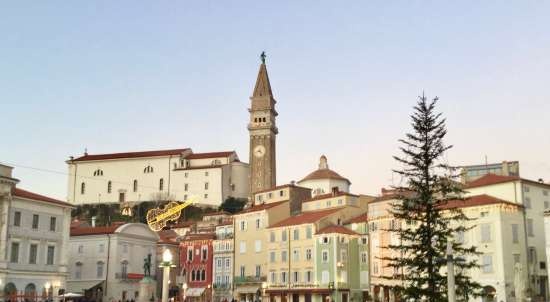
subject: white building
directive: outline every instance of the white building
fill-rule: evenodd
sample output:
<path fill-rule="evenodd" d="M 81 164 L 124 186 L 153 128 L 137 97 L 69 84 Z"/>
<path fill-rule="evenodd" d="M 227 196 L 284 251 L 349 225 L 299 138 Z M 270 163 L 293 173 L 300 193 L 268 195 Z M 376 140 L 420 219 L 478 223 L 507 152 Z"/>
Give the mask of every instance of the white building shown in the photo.
<path fill-rule="evenodd" d="M 230 302 L 233 296 L 232 290 L 233 280 L 234 244 L 233 240 L 234 236 L 233 227 L 233 221 L 227 221 L 217 226 L 215 232 L 216 238 L 213 242 L 213 270 L 214 302 L 224 301 L 224 299 Z"/>
<path fill-rule="evenodd" d="M 526 295 L 548 299 L 548 266 L 545 242 L 544 221 L 544 211 L 550 208 L 550 185 L 521 178 L 517 176 L 503 176 L 491 174 L 487 174 L 466 185 L 467 196 L 480 195 L 486 194 L 491 196 L 523 207 L 523 212 L 515 227 L 509 226 L 505 228 L 495 224 L 496 229 L 500 228 L 500 233 L 494 234 L 503 241 L 510 241 L 518 230 L 522 233 L 521 250 L 515 251 L 504 246 L 501 246 L 505 264 L 512 264 L 517 262 L 517 258 L 526 257 L 527 263 L 524 269 L 529 282 L 525 286 Z M 504 269 L 509 269 L 512 265 L 507 265 Z"/>
<path fill-rule="evenodd" d="M 59 289 L 65 288 L 67 273 L 67 254 L 69 235 L 70 216 L 72 205 L 58 200 L 17 188 L 16 184 L 20 181 L 12 177 L 12 167 L 0 164 L 0 218 L 1 222 L 0 227 L 0 292 L 4 294 L 5 299 L 15 299 L 5 295 L 24 294 L 28 300 L 35 294 L 39 296 L 46 292 L 52 297 L 57 296 Z"/>
<path fill-rule="evenodd" d="M 67 160 L 69 173 L 68 192 L 68 201 L 76 205 L 89 204 L 127 202 L 131 204 L 146 201 L 155 201 L 172 199 L 183 200 L 193 196 L 199 197 L 198 204 L 218 206 L 228 197 L 248 198 L 248 178 L 249 168 L 248 164 L 240 162 L 236 152 L 193 153 L 191 149 L 176 149 L 153 151 L 87 155 Z"/>
<path fill-rule="evenodd" d="M 156 267 L 155 263 L 156 253 L 156 245 L 160 238 L 155 232 L 151 231 L 147 225 L 138 223 L 131 223 L 123 224 L 119 223 L 110 226 L 94 227 L 77 227 L 71 228 L 71 233 L 69 251 L 69 260 L 70 274 L 67 281 L 67 291 L 86 294 L 90 299 L 107 301 L 118 300 L 124 301 L 132 299 L 136 300 L 139 296 L 139 282 L 144 276 L 144 260 L 151 254 L 151 276 L 155 276 Z"/>
<path fill-rule="evenodd" d="M 312 172 L 298 182 L 298 185 L 302 187 L 309 188 L 312 190 L 312 196 L 314 196 L 331 193 L 337 188 L 339 192 L 350 192 L 350 188 L 351 182 L 347 178 L 343 177 L 339 174 L 328 167 L 328 162 L 326 156 L 322 155 L 320 158 L 320 161 L 318 169 Z"/>

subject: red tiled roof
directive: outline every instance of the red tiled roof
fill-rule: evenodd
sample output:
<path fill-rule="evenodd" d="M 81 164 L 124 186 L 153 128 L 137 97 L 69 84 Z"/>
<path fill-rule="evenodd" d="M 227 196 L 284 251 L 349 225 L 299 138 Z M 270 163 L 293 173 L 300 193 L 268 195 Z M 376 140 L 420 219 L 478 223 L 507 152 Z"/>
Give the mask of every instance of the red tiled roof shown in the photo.
<path fill-rule="evenodd" d="M 277 202 L 271 203 L 266 203 L 259 205 L 255 205 L 249 208 L 242 210 L 242 211 L 235 214 L 236 215 L 247 213 L 264 210 L 269 209 L 276 206 L 289 202 L 286 200 L 284 201 Z"/>
<path fill-rule="evenodd" d="M 189 233 L 187 234 L 186 234 L 183 240 L 184 241 L 205 240 L 211 240 L 215 239 L 215 234 L 213 233 Z"/>
<path fill-rule="evenodd" d="M 343 180 L 349 183 L 351 183 L 348 179 L 343 177 L 334 171 L 327 168 L 328 169 L 319 169 L 315 171 L 312 172 L 301 180 L 298 182 L 302 182 L 307 180 L 326 179 L 334 179 Z"/>
<path fill-rule="evenodd" d="M 18 197 L 28 199 L 45 202 L 67 207 L 75 207 L 72 204 L 62 201 L 45 196 L 28 191 L 14 187 L 12 191 L 13 195 Z"/>
<path fill-rule="evenodd" d="M 171 230 L 163 230 L 156 233 L 158 234 L 160 238 L 158 242 L 160 243 L 169 244 L 177 244 L 177 239 L 178 235 L 175 231 Z"/>
<path fill-rule="evenodd" d="M 188 148 L 184 148 L 182 149 L 158 150 L 150 151 L 128 152 L 121 153 L 99 154 L 87 154 L 78 158 L 77 158 L 72 161 L 82 161 L 103 160 L 112 159 L 131 158 L 148 157 L 163 156 L 174 155 L 178 155 L 186 151 L 191 150 Z"/>
<path fill-rule="evenodd" d="M 299 186 L 292 184 L 283 184 L 285 185 L 281 185 L 255 192 L 253 193 L 255 194 L 268 192 L 277 190 L 289 187 L 293 187 L 302 189 L 306 189 L 311 190 L 311 189 L 304 187 Z"/>
<path fill-rule="evenodd" d="M 124 224 L 123 222 L 118 222 L 108 226 L 84 227 L 80 227 L 72 228 L 70 230 L 70 236 L 77 236 L 94 235 L 113 234 L 118 228 Z"/>
<path fill-rule="evenodd" d="M 367 222 L 368 216 L 368 214 L 366 213 L 364 213 L 349 220 L 344 223 L 344 224 L 359 223 L 363 222 Z"/>
<path fill-rule="evenodd" d="M 483 186 L 497 184 L 512 181 L 520 180 L 520 178 L 516 176 L 504 176 L 493 174 L 487 174 L 471 182 L 467 183 L 465 187 L 468 188 L 478 187 Z"/>
<path fill-rule="evenodd" d="M 313 223 L 329 215 L 342 209 L 341 206 L 340 208 L 336 208 L 306 212 L 290 217 L 275 224 L 269 227 L 271 228 L 287 226 L 304 224 L 309 223 Z"/>
<path fill-rule="evenodd" d="M 441 206 L 440 209 L 464 208 L 478 206 L 494 204 L 506 204 L 515 206 L 522 207 L 522 205 L 499 199 L 489 195 L 484 194 L 480 195 L 477 195 L 465 198 L 464 200 L 451 200 L 447 202 L 447 204 Z"/>
<path fill-rule="evenodd" d="M 309 202 L 313 201 L 326 199 L 336 197 L 343 196 L 360 197 L 357 195 L 345 192 L 340 191 L 336 193 L 337 194 L 331 193 L 320 195 L 318 195 L 314 197 L 303 201 L 304 202 Z"/>
<path fill-rule="evenodd" d="M 184 221 L 184 222 L 173 224 L 168 225 L 167 224 L 166 229 L 170 229 L 187 228 L 192 227 L 196 222 L 194 221 Z"/>
<path fill-rule="evenodd" d="M 186 159 L 204 159 L 211 158 L 228 157 L 234 154 L 236 152 L 234 151 L 223 151 L 222 152 L 218 152 L 198 153 L 193 153 L 187 156 L 186 155 Z"/>
<path fill-rule="evenodd" d="M 351 235 L 359 235 L 359 234 L 343 226 L 337 225 L 330 225 L 318 231 L 316 234 L 331 234 L 335 233 Z"/>

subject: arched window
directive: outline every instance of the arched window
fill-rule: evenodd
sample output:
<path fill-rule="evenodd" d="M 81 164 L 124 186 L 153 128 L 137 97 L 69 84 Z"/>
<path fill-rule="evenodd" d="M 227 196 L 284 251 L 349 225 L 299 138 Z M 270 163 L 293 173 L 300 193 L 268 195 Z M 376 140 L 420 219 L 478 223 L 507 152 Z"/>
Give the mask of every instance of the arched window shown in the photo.
<path fill-rule="evenodd" d="M 94 171 L 93 175 L 96 176 L 103 176 L 103 171 L 100 169 L 98 169 Z"/>
<path fill-rule="evenodd" d="M 137 192 L 138 188 L 138 182 L 139 181 L 135 180 L 133 182 L 133 192 Z"/>
<path fill-rule="evenodd" d="M 124 277 L 128 276 L 127 275 L 128 265 L 128 261 L 125 260 L 121 262 L 121 275 Z"/>
<path fill-rule="evenodd" d="M 204 281 L 206 280 L 206 273 L 204 269 L 201 271 L 201 280 Z"/>
<path fill-rule="evenodd" d="M 164 181 L 162 177 L 159 181 L 159 190 L 162 191 L 163 191 L 164 183 Z"/>
<path fill-rule="evenodd" d="M 111 193 L 112 191 L 112 182 L 110 181 L 108 181 L 107 188 L 107 193 Z"/>
<path fill-rule="evenodd" d="M 96 274 L 97 278 L 102 278 L 103 276 L 104 266 L 104 262 L 100 261 L 97 262 Z"/>
<path fill-rule="evenodd" d="M 154 170 L 152 166 L 148 165 L 148 166 L 144 168 L 144 173 L 150 173 L 154 172 Z"/>
<path fill-rule="evenodd" d="M 30 283 L 26 285 L 25 290 L 25 295 L 27 296 L 34 297 L 36 294 L 36 287 L 34 283 Z"/>
<path fill-rule="evenodd" d="M 17 294 L 17 289 L 13 282 L 12 284 L 11 282 L 5 285 L 4 290 L 5 295 L 12 295 Z"/>
<path fill-rule="evenodd" d="M 83 181 L 81 184 L 81 189 L 80 187 L 81 194 L 85 194 L 85 184 Z"/>
<path fill-rule="evenodd" d="M 82 268 L 83 264 L 81 262 L 77 262 L 75 265 L 75 279 L 81 279 L 82 275 Z"/>
<path fill-rule="evenodd" d="M 191 281 L 195 281 L 195 275 L 196 277 L 195 270 L 192 270 L 191 277 Z"/>

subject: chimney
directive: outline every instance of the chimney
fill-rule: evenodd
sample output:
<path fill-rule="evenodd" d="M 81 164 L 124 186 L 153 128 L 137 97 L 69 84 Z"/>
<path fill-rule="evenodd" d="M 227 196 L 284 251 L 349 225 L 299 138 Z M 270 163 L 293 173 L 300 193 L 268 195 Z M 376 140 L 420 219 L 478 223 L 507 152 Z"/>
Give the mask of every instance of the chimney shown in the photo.
<path fill-rule="evenodd" d="M 290 180 L 290 185 L 293 186 L 295 185 L 295 181 L 293 179 L 291 182 Z"/>
<path fill-rule="evenodd" d="M 92 216 L 91 221 L 91 226 L 94 227 L 96 226 L 96 216 Z"/>
<path fill-rule="evenodd" d="M 332 195 L 335 196 L 339 193 L 339 189 L 336 185 L 336 187 L 332 187 Z"/>
<path fill-rule="evenodd" d="M 540 183 L 544 183 L 544 182 L 543 178 L 539 178 L 538 181 Z"/>

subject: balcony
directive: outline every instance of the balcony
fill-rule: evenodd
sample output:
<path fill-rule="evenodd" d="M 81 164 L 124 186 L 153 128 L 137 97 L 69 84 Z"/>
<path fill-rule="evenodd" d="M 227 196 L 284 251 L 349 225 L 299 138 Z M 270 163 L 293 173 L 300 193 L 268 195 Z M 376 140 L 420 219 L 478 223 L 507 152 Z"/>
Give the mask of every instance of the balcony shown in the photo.
<path fill-rule="evenodd" d="M 228 290 L 232 288 L 231 284 L 225 283 L 214 283 L 213 286 L 215 290 Z"/>
<path fill-rule="evenodd" d="M 266 281 L 266 277 L 264 276 L 247 276 L 241 277 L 243 276 L 238 276 L 234 278 L 234 281 L 236 284 L 253 283 L 265 282 Z"/>

